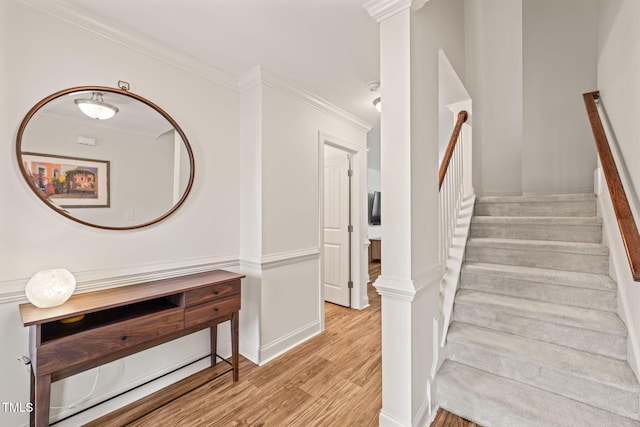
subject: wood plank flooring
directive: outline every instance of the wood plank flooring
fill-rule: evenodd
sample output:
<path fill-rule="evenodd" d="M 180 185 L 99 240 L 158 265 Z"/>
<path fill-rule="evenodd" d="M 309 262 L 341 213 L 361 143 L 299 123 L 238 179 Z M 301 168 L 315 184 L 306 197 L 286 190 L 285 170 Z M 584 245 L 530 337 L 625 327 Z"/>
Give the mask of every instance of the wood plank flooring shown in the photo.
<path fill-rule="evenodd" d="M 152 395 L 89 424 L 99 426 L 123 426 L 138 427 L 171 425 L 176 427 L 219 426 L 377 426 L 382 403 L 381 364 L 381 335 L 380 298 L 370 282 L 368 289 L 370 306 L 363 310 L 354 310 L 328 303 L 325 304 L 326 331 L 261 367 L 241 357 L 239 382 L 233 383 L 230 374 L 208 381 L 216 369 L 223 369 L 220 365 L 190 380 L 204 383 L 188 393 L 179 396 L 187 384 L 183 383 Z M 433 422 L 432 427 L 480 427 L 443 411 L 442 421 Z M 145 414 L 145 404 L 158 401 L 165 403 L 158 409 Z M 370 264 L 370 277 L 374 280 L 380 273 L 380 262 Z"/>

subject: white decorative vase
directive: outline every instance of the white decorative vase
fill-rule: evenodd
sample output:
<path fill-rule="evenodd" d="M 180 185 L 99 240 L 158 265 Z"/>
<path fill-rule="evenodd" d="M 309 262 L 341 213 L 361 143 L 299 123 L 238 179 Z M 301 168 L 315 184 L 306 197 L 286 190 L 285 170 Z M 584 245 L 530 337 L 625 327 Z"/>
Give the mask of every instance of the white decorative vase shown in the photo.
<path fill-rule="evenodd" d="M 76 280 L 72 273 L 65 269 L 53 269 L 49 270 L 44 270 L 37 273 L 30 279 L 26 286 L 25 291 L 27 297 L 30 302 L 37 307 L 42 308 L 46 308 L 58 306 L 66 302 L 74 292 L 76 285 Z"/>

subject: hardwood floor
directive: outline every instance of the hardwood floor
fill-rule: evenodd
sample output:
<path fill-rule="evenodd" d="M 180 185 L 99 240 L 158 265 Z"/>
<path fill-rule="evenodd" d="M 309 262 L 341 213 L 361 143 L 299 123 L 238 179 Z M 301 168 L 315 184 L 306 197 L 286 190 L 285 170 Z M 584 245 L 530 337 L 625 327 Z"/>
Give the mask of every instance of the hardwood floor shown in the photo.
<path fill-rule="evenodd" d="M 443 409 L 439 409 L 434 420 L 431 425 L 431 427 L 481 427 L 481 426 L 473 422 L 460 417 L 449 412 Z"/>
<path fill-rule="evenodd" d="M 354 310 L 328 303 L 325 304 L 326 331 L 261 367 L 241 357 L 240 380 L 233 384 L 229 373 L 212 380 L 208 380 L 224 367 L 220 365 L 188 381 L 196 381 L 203 384 L 186 394 L 182 392 L 189 384 L 179 383 L 164 391 L 157 393 L 91 423 L 96 426 L 122 426 L 141 427 L 162 425 L 185 426 L 377 426 L 382 403 L 381 364 L 381 325 L 380 298 L 370 282 L 368 289 L 370 306 L 363 310 Z M 446 413 L 441 423 L 433 423 L 431 427 L 478 427 L 474 424 L 461 424 L 450 414 Z M 370 264 L 370 276 L 374 281 L 380 273 L 380 262 Z M 148 414 L 145 405 L 161 402 L 163 406 Z"/>

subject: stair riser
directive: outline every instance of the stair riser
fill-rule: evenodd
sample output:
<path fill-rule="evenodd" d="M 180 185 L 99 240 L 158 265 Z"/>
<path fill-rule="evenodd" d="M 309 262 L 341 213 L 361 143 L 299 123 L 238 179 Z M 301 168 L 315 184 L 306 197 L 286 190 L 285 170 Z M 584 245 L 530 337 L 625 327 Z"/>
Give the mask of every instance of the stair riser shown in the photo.
<path fill-rule="evenodd" d="M 585 217 L 596 216 L 597 212 L 596 203 L 592 200 L 586 201 L 541 202 L 514 202 L 476 203 L 474 210 L 474 215 L 481 216 L 544 216 L 567 217 Z"/>
<path fill-rule="evenodd" d="M 541 423 L 540 419 L 528 419 L 513 412 L 510 408 L 493 401 L 480 399 L 473 393 L 466 390 L 455 383 L 451 384 L 447 381 L 440 380 L 437 384 L 436 393 L 438 405 L 450 412 L 466 419 L 469 419 L 482 426 L 507 426 L 530 427 L 558 427 L 553 424 Z"/>
<path fill-rule="evenodd" d="M 529 250 L 514 248 L 497 248 L 477 245 L 468 245 L 466 251 L 466 260 L 472 262 L 479 262 L 520 266 L 553 269 L 559 270 L 601 274 L 608 274 L 608 256 L 565 252 L 561 252 L 537 250 Z"/>
<path fill-rule="evenodd" d="M 614 358 L 620 360 L 626 360 L 626 354 L 627 346 L 625 337 L 594 331 L 572 326 L 554 323 L 537 319 L 532 319 L 505 312 L 493 307 L 486 307 L 471 305 L 456 304 L 454 308 L 454 321 L 457 321 L 538 340 Z"/>
<path fill-rule="evenodd" d="M 640 404 L 637 394 L 632 392 L 605 385 L 572 375 L 568 372 L 553 369 L 527 361 L 516 360 L 475 346 L 470 346 L 449 340 L 447 348 L 447 358 L 482 370 L 540 388 L 620 415 L 637 419 L 640 411 Z"/>
<path fill-rule="evenodd" d="M 480 223 L 472 223 L 470 235 L 474 237 L 504 238 L 513 239 L 538 240 L 576 242 L 599 243 L 602 241 L 602 227 L 595 225 L 572 226 L 560 225 L 530 224 Z"/>
<path fill-rule="evenodd" d="M 535 282 L 515 278 L 476 272 L 470 272 L 462 271 L 461 276 L 461 288 L 474 290 L 535 300 L 612 312 L 616 312 L 616 294 L 610 291 L 593 289 L 589 289 Z"/>

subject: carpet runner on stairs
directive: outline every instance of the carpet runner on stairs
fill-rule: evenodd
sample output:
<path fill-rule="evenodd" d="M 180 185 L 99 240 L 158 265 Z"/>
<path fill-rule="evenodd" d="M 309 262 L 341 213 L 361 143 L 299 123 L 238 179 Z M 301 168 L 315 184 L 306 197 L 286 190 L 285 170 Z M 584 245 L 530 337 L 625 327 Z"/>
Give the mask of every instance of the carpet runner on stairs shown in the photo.
<path fill-rule="evenodd" d="M 446 360 L 436 378 L 436 405 L 484 426 L 640 426 L 640 385 L 626 360 L 626 327 L 616 313 L 616 284 L 608 275 L 608 248 L 602 244 L 602 222 L 596 215 L 596 195 L 563 195 L 536 197 L 483 197 L 476 202 L 458 291 L 455 298 L 454 311 L 445 349 Z"/>

